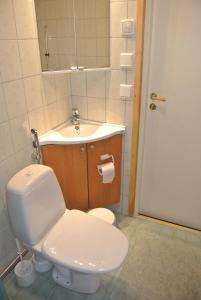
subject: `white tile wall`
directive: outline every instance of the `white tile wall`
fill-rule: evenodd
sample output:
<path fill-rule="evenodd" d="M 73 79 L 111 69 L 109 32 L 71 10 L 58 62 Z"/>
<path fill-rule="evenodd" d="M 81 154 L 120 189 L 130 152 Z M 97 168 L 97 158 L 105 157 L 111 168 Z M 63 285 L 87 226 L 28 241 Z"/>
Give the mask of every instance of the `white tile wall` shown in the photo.
<path fill-rule="evenodd" d="M 1 107 L 0 112 L 0 123 L 4 122 L 5 120 L 6 122 L 7 116 L 6 105 L 6 101 L 5 101 L 3 93 L 3 89 L 1 85 L 0 86 L 0 109 Z"/>
<path fill-rule="evenodd" d="M 2 79 L 4 82 L 14 80 L 20 78 L 22 74 L 20 63 L 20 57 L 19 52 L 18 41 L 16 40 L 0 40 L 0 70 Z M 1 21 L 1 17 L 0 15 L 0 19 Z"/>
<path fill-rule="evenodd" d="M 28 119 L 28 115 L 27 114 L 20 117 L 10 120 L 10 126 L 12 139 L 14 147 L 14 151 L 17 152 L 22 149 L 31 144 L 31 140 L 29 132 L 30 132 Z"/>
<path fill-rule="evenodd" d="M 71 89 L 72 95 L 81 96 L 86 96 L 87 92 L 86 77 L 87 76 L 85 72 L 81 73 L 75 73 L 71 74 Z"/>
<path fill-rule="evenodd" d="M 1 18 L 0 35 L 0 39 L 12 39 L 16 38 L 16 28 L 15 24 L 14 13 L 12 4 L 12 0 L 9 0 L 5 1 L 1 1 L 0 4 L 0 14 Z M 8 21 L 9 19 L 9 23 Z"/>
<path fill-rule="evenodd" d="M 127 3 L 124 1 L 115 1 L 117 2 L 112 2 L 110 7 L 111 9 L 110 16 L 111 14 L 110 22 L 110 26 L 111 36 L 114 37 L 121 37 L 121 25 L 120 20 L 125 19 L 127 16 Z"/>
<path fill-rule="evenodd" d="M 87 96 L 90 97 L 101 98 L 105 97 L 106 89 L 105 75 L 105 71 L 99 71 L 97 72 L 87 72 Z"/>
<path fill-rule="evenodd" d="M 115 69 L 119 70 L 120 68 L 120 54 L 121 52 L 125 52 L 127 51 L 126 46 L 126 38 L 122 38 L 120 37 L 118 38 L 114 37 L 113 39 L 113 36 L 110 40 L 110 65 L 112 69 Z"/>
<path fill-rule="evenodd" d="M 120 90 L 120 85 L 121 83 L 126 81 L 126 72 L 121 72 L 118 70 L 112 70 L 108 72 L 106 72 L 106 95 L 107 99 L 114 99 L 119 100 Z"/>
<path fill-rule="evenodd" d="M 97 121 L 104 122 L 106 121 L 106 111 L 105 102 L 105 98 L 92 98 L 88 97 L 88 119 L 93 121 Z"/>
<path fill-rule="evenodd" d="M 1 142 L 0 145 L 0 160 L 4 160 L 5 159 L 10 155 L 13 153 L 13 149 L 11 136 L 10 131 L 9 123 L 7 122 L 5 122 L 0 125 L 0 140 L 4 142 Z"/>
<path fill-rule="evenodd" d="M 124 125 L 125 113 L 125 102 L 121 100 L 118 101 L 111 99 L 108 98 L 107 101 L 106 119 L 106 120 L 108 123 L 112 123 L 117 124 Z"/>
<path fill-rule="evenodd" d="M 37 38 L 37 32 L 35 20 L 35 12 L 34 5 L 33 1 L 21 0 L 13 0 L 15 16 L 16 20 L 16 26 L 17 34 L 18 38 L 22 39 L 26 39 Z"/>
<path fill-rule="evenodd" d="M 9 264 L 16 255 L 16 249 L 13 236 L 10 228 L 6 205 L 5 187 L 9 179 L 19 170 L 31 163 L 32 141 L 30 134 L 30 128 L 35 127 L 41 133 L 63 122 L 68 119 L 71 108 L 70 95 L 71 93 L 69 75 L 65 74 L 61 74 L 45 77 L 41 74 L 34 5 L 34 0 L 8 0 L 4 1 L 0 1 L 0 142 L 0 243 L 0 271 Z"/>
<path fill-rule="evenodd" d="M 48 129 L 55 127 L 58 123 L 57 110 L 57 103 L 55 102 L 53 103 L 52 103 L 44 108 L 45 115 L 45 119 L 46 123 Z"/>
<path fill-rule="evenodd" d="M 56 101 L 56 87 L 55 76 L 53 75 L 46 75 L 42 77 L 43 83 L 44 91 L 46 102 L 47 100 L 47 104 L 50 104 Z"/>
<path fill-rule="evenodd" d="M 123 153 L 122 181 L 121 204 L 117 206 L 121 212 L 127 214 L 128 197 L 129 189 L 130 159 L 131 149 L 132 106 L 132 101 L 121 101 L 119 94 L 119 89 L 120 83 L 134 84 L 134 70 L 125 71 L 120 69 L 120 52 L 134 52 L 135 48 L 135 38 L 123 38 L 121 35 L 121 31 L 120 20 L 128 17 L 136 20 L 136 6 L 137 0 L 110 0 L 110 27 L 111 25 L 110 50 L 111 70 L 103 71 L 80 73 L 72 74 L 71 77 L 72 99 L 72 105 L 79 108 L 80 112 L 82 118 L 86 118 L 90 120 L 100 121 L 126 125 L 126 133 L 124 138 Z"/>
<path fill-rule="evenodd" d="M 25 93 L 26 99 L 27 109 L 29 112 L 33 111 L 33 110 L 43 106 L 43 97 L 42 88 L 41 75 L 37 75 L 35 76 L 24 78 L 24 83 Z"/>
<path fill-rule="evenodd" d="M 8 82 L 2 84 L 2 85 L 4 92 L 4 99 L 6 103 L 7 107 L 8 118 L 11 119 L 19 116 L 25 113 L 26 111 L 26 105 L 25 92 L 22 78 L 17 80 Z"/>
<path fill-rule="evenodd" d="M 41 71 L 39 53 L 38 40 L 36 39 L 27 39 L 25 40 L 20 40 L 18 41 L 20 56 L 22 72 L 23 77 L 30 76 L 37 74 L 40 74 Z"/>

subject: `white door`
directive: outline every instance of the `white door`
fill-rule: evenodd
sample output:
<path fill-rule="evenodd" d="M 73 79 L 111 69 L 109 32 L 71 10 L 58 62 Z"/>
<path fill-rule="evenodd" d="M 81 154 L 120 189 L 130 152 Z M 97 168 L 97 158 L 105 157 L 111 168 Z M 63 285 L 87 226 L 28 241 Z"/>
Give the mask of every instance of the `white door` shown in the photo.
<path fill-rule="evenodd" d="M 139 168 L 141 168 L 141 179 L 139 209 L 139 213 L 195 228 L 201 229 L 201 0 L 147 0 L 149 15 L 151 12 L 152 30 L 149 23 L 147 29 L 151 35 L 149 46 L 149 51 L 145 50 L 146 62 L 148 51 L 149 55 L 148 63 L 144 68 L 143 90 L 145 107 L 145 112 L 142 111 L 142 120 L 145 113 L 145 121 L 144 130 L 141 130 L 141 144 L 143 138 L 143 152 Z M 167 102 L 153 101 L 149 98 L 151 91 L 166 98 Z M 157 106 L 156 110 L 152 110 L 148 107 L 152 102 Z"/>

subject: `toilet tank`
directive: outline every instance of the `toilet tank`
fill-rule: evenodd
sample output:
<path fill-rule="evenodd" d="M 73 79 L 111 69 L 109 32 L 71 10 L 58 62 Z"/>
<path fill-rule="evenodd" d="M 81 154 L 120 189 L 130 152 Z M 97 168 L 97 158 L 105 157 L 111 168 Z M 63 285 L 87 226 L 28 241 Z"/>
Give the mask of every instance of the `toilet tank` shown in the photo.
<path fill-rule="evenodd" d="M 13 230 L 16 235 L 25 245 L 30 246 L 37 244 L 64 213 L 66 209 L 64 199 L 56 177 L 52 169 L 43 165 L 34 164 L 25 168 L 16 174 L 7 184 L 7 198 L 8 210 Z"/>

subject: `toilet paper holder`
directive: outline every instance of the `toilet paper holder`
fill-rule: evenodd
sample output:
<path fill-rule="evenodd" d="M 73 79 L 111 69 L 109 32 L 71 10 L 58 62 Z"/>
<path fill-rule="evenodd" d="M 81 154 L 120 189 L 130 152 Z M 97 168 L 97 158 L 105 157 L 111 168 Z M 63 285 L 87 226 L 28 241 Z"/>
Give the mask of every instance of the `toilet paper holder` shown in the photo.
<path fill-rule="evenodd" d="M 109 154 L 104 154 L 100 156 L 100 159 L 103 160 L 111 159 L 113 164 L 115 164 L 114 156 Z M 99 175 L 103 176 L 102 175 L 101 170 L 100 169 L 101 165 L 97 165 L 97 168 Z"/>
<path fill-rule="evenodd" d="M 111 158 L 113 163 L 114 164 L 115 164 L 114 157 L 113 155 L 109 154 L 104 154 L 100 156 L 101 161 L 102 160 L 106 160 Z"/>
<path fill-rule="evenodd" d="M 106 160 L 110 159 L 113 161 L 111 162 L 107 162 L 103 164 L 99 165 L 97 165 L 97 170 L 99 175 L 102 176 L 102 183 L 111 183 L 113 180 L 115 176 L 115 172 L 114 163 L 115 163 L 113 155 L 108 154 L 104 154 L 100 156 L 100 160 Z"/>

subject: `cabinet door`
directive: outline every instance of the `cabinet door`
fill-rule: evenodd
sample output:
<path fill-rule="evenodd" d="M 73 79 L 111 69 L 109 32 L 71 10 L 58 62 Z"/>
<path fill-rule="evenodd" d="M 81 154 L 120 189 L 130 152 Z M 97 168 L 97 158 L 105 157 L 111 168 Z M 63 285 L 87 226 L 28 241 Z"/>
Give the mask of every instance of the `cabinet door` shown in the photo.
<path fill-rule="evenodd" d="M 88 194 L 87 171 L 87 163 L 86 144 L 82 145 L 46 145 L 42 147 L 43 153 L 44 164 L 50 166 L 54 171 L 61 187 L 64 197 L 66 204 L 67 209 L 79 209 L 85 211 L 88 209 Z"/>
<path fill-rule="evenodd" d="M 122 145 L 122 135 L 116 135 L 116 136 L 100 141 L 88 144 L 88 174 L 89 196 L 89 208 L 102 207 L 106 207 L 109 205 L 116 203 L 120 201 L 120 194 L 121 172 L 121 167 Z M 102 184 L 102 177 L 98 173 L 97 169 L 97 165 L 102 164 L 108 161 L 102 161 L 99 157 L 104 154 L 111 154 L 114 156 L 115 164 L 115 177 L 112 183 Z"/>

